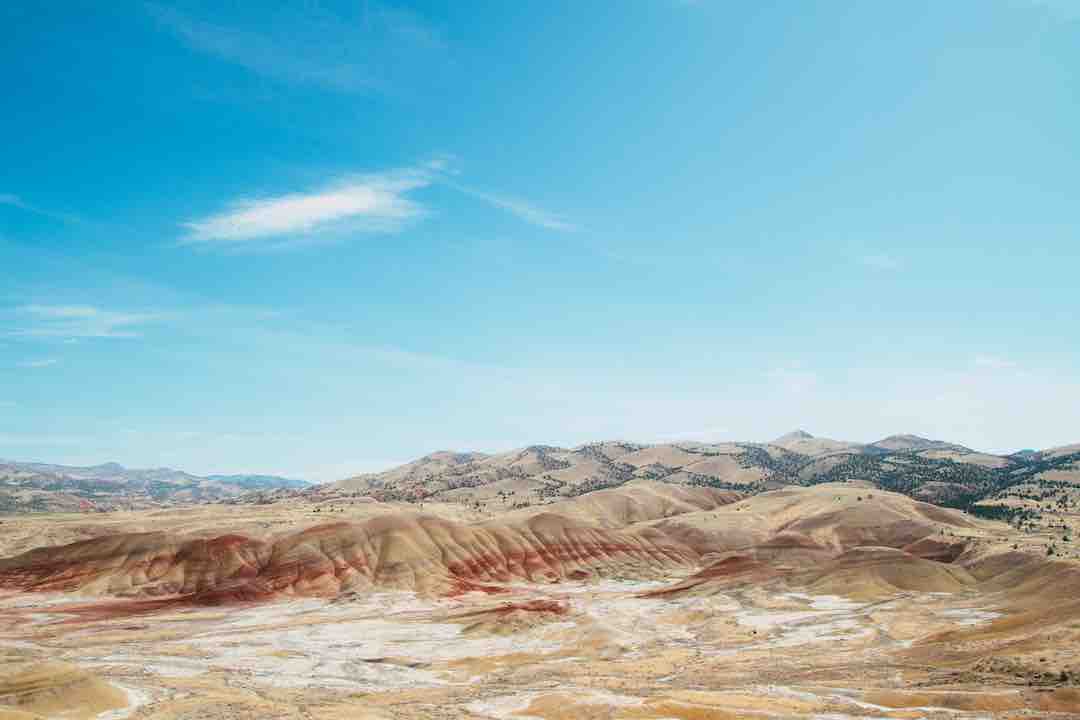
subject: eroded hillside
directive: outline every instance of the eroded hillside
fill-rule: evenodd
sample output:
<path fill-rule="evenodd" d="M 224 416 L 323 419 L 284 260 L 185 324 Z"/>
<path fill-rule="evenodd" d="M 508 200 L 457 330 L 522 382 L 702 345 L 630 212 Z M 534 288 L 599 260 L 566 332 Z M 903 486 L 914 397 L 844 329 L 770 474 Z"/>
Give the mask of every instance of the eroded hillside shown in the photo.
<path fill-rule="evenodd" d="M 905 718 L 1073 718 L 1080 710 L 1080 564 L 1048 558 L 1014 528 L 855 482 L 788 487 L 752 495 L 641 480 L 540 506 L 495 511 L 454 503 L 333 502 L 314 514 L 310 505 L 205 506 L 162 513 L 118 513 L 105 516 L 23 516 L 15 533 L 0 538 L 0 553 L 17 546 L 25 551 L 0 562 L 0 706 L 12 706 L 12 718 L 123 716 L 154 718 L 580 718 Z M 33 538 L 81 537 L 90 538 L 63 545 L 34 546 Z M 108 532 L 86 532 L 99 519 L 109 519 Z"/>

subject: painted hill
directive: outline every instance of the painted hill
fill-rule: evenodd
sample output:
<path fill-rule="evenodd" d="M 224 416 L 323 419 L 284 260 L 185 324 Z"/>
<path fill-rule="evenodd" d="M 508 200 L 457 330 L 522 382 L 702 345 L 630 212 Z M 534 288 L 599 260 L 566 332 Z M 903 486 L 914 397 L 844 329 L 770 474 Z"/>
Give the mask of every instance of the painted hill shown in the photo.
<path fill-rule="evenodd" d="M 409 511 L 376 514 L 351 522 L 336 522 L 263 537 L 227 533 L 207 538 L 172 532 L 118 533 L 61 546 L 40 547 L 0 562 L 0 589 L 30 592 L 63 592 L 123 598 L 127 604 L 88 604 L 85 612 L 126 614 L 191 604 L 212 605 L 296 597 L 331 597 L 378 588 L 415 591 L 431 595 L 455 595 L 472 591 L 503 593 L 514 583 L 547 583 L 594 578 L 663 578 L 679 574 L 688 578 L 662 591 L 676 594 L 702 592 L 710 588 L 778 580 L 820 593 L 867 597 L 899 591 L 951 591 L 978 581 L 967 568 L 980 562 L 982 542 L 1007 543 L 1011 528 L 894 494 L 848 484 L 782 489 L 749 497 L 709 488 L 683 488 L 647 481 L 535 508 L 524 508 L 470 523 Z"/>
<path fill-rule="evenodd" d="M 739 497 L 709 488 L 692 491 L 662 487 L 620 489 L 619 494 L 590 500 L 583 508 L 562 507 L 563 513 L 537 512 L 467 524 L 429 515 L 409 512 L 375 516 L 362 521 L 325 524 L 267 539 L 228 534 L 207 539 L 162 532 L 117 534 L 57 547 L 42 547 L 0 562 L 0 587 L 28 591 L 67 592 L 204 604 L 303 596 L 333 597 L 341 593 L 378 587 L 442 594 L 491 589 L 492 584 L 515 582 L 546 582 L 602 576 L 654 577 L 693 569 L 698 558 L 690 548 L 647 525 L 638 526 L 630 520 L 661 518 L 680 511 L 714 509 Z M 583 520 L 595 511 L 608 520 L 609 528 Z M 637 504 L 638 509 L 626 516 L 620 512 Z"/>

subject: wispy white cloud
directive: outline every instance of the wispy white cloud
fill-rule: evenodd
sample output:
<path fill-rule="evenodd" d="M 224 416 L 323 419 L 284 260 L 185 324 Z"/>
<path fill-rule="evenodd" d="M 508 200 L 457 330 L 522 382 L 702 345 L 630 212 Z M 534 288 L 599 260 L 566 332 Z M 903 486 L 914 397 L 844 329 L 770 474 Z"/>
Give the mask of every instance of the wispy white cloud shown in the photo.
<path fill-rule="evenodd" d="M 146 3 L 145 8 L 161 27 L 173 34 L 191 49 L 236 64 L 260 75 L 284 82 L 319 86 L 333 91 L 350 93 L 377 90 L 391 91 L 404 72 L 414 77 L 421 73 L 423 62 L 430 53 L 443 50 L 444 44 L 440 31 L 413 12 L 372 2 L 357 4 L 346 14 L 335 13 L 317 3 L 303 2 L 279 2 L 242 26 L 208 21 L 159 3 Z"/>
<path fill-rule="evenodd" d="M 571 232 L 580 229 L 577 225 L 560 215 L 541 209 L 522 199 L 504 195 L 482 191 L 471 187 L 454 184 L 453 187 L 471 196 L 481 200 L 497 208 L 510 213 L 528 223 L 548 229 L 565 232 Z"/>
<path fill-rule="evenodd" d="M 41 358 L 37 359 L 26 360 L 16 363 L 17 367 L 25 369 L 37 369 L 49 367 L 56 365 L 59 361 L 55 358 Z"/>
<path fill-rule="evenodd" d="M 133 338 L 139 336 L 139 327 L 162 319 L 166 316 L 160 313 L 140 313 L 111 311 L 88 305 L 51 305 L 31 304 L 15 308 L 15 314 L 20 319 L 18 327 L 9 334 L 16 336 L 71 339 L 84 338 Z"/>
<path fill-rule="evenodd" d="M 716 441 L 731 435 L 731 428 L 719 426 L 717 427 L 705 427 L 694 430 L 666 433 L 657 436 L 656 440 L 663 442 L 694 441 L 698 441 L 709 442 Z"/>
<path fill-rule="evenodd" d="M 860 257 L 860 262 L 865 266 L 876 270 L 887 271 L 894 271 L 902 268 L 902 263 L 896 258 L 890 255 L 884 254 L 872 254 Z"/>
<path fill-rule="evenodd" d="M 184 223 L 189 232 L 185 242 L 191 244 L 229 244 L 234 245 L 279 239 L 286 236 L 325 234 L 345 230 L 373 232 L 395 231 L 424 214 L 424 208 L 408 197 L 408 193 L 432 184 L 432 175 L 425 170 L 408 170 L 400 172 L 359 176 L 341 179 L 321 189 L 258 199 L 242 199 L 234 201 L 226 211 Z"/>
<path fill-rule="evenodd" d="M 0 433 L 0 445 L 8 445 L 21 446 L 25 445 L 58 446 L 72 446 L 84 444 L 95 440 L 89 436 L 62 434 Z"/>
<path fill-rule="evenodd" d="M 82 222 L 80 218 L 67 213 L 44 209 L 28 202 L 18 195 L 10 193 L 0 193 L 0 205 L 16 208 L 25 212 L 41 216 L 66 223 L 78 223 Z"/>
<path fill-rule="evenodd" d="M 1070 23 L 1076 21 L 1080 21 L 1080 3 L 1076 0 L 1020 0 L 1028 5 L 1044 12 L 1050 17 L 1059 21 Z"/>
<path fill-rule="evenodd" d="M 1013 369 L 1017 368 L 1017 363 L 1009 359 L 997 356 L 985 354 L 978 354 L 973 359 L 973 364 L 979 368 L 994 370 L 1000 370 Z"/>
<path fill-rule="evenodd" d="M 786 392 L 794 394 L 803 394 L 813 390 L 819 386 L 821 379 L 817 373 L 803 369 L 796 364 L 788 367 L 774 369 L 766 373 L 769 382 Z"/>
<path fill-rule="evenodd" d="M 30 209 L 28 205 L 18 196 L 10 193 L 0 193 L 0 205 L 6 205 L 22 209 Z"/>
<path fill-rule="evenodd" d="M 522 199 L 484 191 L 458 184 L 449 178 L 457 173 L 451 169 L 452 158 L 440 157 L 404 170 L 345 176 L 317 189 L 260 198 L 243 198 L 233 201 L 224 211 L 183 223 L 188 232 L 183 244 L 224 247 L 293 246 L 300 239 L 340 235 L 346 232 L 397 232 L 426 214 L 427 208 L 410 196 L 414 192 L 438 183 L 452 188 L 509 213 L 530 224 L 558 231 L 573 231 L 579 228 L 563 217 L 539 208 Z"/>

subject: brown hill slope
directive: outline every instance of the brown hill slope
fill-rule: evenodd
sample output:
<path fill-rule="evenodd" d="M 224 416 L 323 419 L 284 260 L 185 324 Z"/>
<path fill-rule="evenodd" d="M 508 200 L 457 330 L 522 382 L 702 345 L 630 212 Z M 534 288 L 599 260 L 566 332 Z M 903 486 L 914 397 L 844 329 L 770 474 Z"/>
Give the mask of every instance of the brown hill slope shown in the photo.
<path fill-rule="evenodd" d="M 429 501 L 439 500 L 498 510 L 542 504 L 641 479 L 658 480 L 671 484 L 712 487 L 753 493 L 788 485 L 809 485 L 846 480 L 866 480 L 882 488 L 951 507 L 967 508 L 1033 475 L 1065 465 L 1070 447 L 1052 451 L 1004 456 L 974 451 L 957 444 L 906 434 L 894 435 L 866 444 L 818 438 L 799 430 L 765 443 L 746 442 L 706 443 L 694 442 L 647 444 L 601 442 L 570 449 L 539 445 L 492 455 L 440 452 L 388 471 L 356 476 L 306 493 L 311 496 L 370 495 L 381 500 Z"/>
<path fill-rule="evenodd" d="M 845 483 L 801 488 L 792 487 L 753 496 L 712 510 L 689 513 L 646 523 L 686 545 L 700 556 L 703 567 L 698 573 L 660 593 L 667 594 L 686 592 L 710 592 L 735 585 L 757 584 L 782 576 L 789 585 L 816 592 L 864 598 L 905 590 L 945 593 L 976 582 L 958 561 L 981 543 L 1002 545 L 1011 532 L 1005 525 L 980 520 L 958 511 L 942 508 L 893 493 Z"/>
<path fill-rule="evenodd" d="M 735 491 L 667 484 L 653 481 L 637 480 L 616 488 L 594 491 L 575 498 L 510 511 L 498 514 L 498 523 L 534 516 L 539 513 L 552 513 L 608 528 L 620 528 L 630 525 L 699 511 L 712 510 L 742 499 L 743 495 Z"/>
<path fill-rule="evenodd" d="M 759 551 L 786 548 L 812 549 L 830 557 L 850 548 L 867 545 L 901 548 L 950 533 L 990 526 L 964 513 L 913 500 L 902 495 L 852 483 L 831 483 L 804 488 L 792 487 L 759 494 L 708 512 L 690 513 L 652 523 L 654 527 L 682 540 L 703 553 L 755 548 Z"/>
<path fill-rule="evenodd" d="M 169 468 L 131 469 L 112 462 L 91 466 L 69 466 L 41 463 L 0 460 L 0 514 L 35 512 L 94 512 L 121 509 L 148 508 L 214 502 L 238 497 L 250 491 L 281 489 L 295 490 L 310 485 L 303 481 L 268 475 L 217 475 L 199 476 Z"/>
<path fill-rule="evenodd" d="M 874 599 L 893 596 L 900 592 L 953 593 L 975 584 L 976 580 L 964 567 L 920 558 L 899 548 L 859 547 L 847 551 L 822 567 L 792 580 L 812 593 L 843 596 L 859 599 Z"/>
<path fill-rule="evenodd" d="M 857 443 L 826 438 L 816 437 L 802 430 L 796 430 L 773 440 L 767 444 L 810 457 L 848 451 L 858 451 L 861 446 Z"/>
<path fill-rule="evenodd" d="M 352 477 L 325 488 L 323 492 L 359 493 L 387 500 L 441 499 L 506 507 L 544 502 L 553 498 L 577 496 L 593 490 L 619 486 L 633 480 L 663 479 L 677 483 L 729 488 L 744 487 L 760 482 L 766 475 L 765 469 L 755 466 L 749 458 L 747 447 L 732 444 L 707 446 L 690 443 L 646 446 L 619 442 L 602 442 L 569 449 L 546 446 L 536 446 L 497 455 L 437 453 L 400 467 L 383 472 Z"/>

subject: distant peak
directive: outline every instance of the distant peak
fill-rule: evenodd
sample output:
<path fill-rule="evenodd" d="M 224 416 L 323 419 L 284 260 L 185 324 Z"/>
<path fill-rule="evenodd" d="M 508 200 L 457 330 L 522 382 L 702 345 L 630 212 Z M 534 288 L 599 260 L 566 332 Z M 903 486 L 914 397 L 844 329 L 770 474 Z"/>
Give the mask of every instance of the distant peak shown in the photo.
<path fill-rule="evenodd" d="M 908 433 L 891 435 L 873 443 L 869 447 L 892 451 L 916 451 L 933 448 L 958 447 L 939 441 Z"/>
<path fill-rule="evenodd" d="M 797 429 L 779 437 L 774 442 L 779 442 L 803 440 L 809 440 L 814 439 L 814 436 L 803 430 Z"/>
<path fill-rule="evenodd" d="M 457 464 L 466 463 L 476 459 L 482 454 L 471 452 L 460 452 L 448 450 L 441 450 L 429 454 L 422 457 L 418 462 L 443 462 L 451 464 Z"/>
<path fill-rule="evenodd" d="M 419 458 L 420 461 L 436 461 L 453 459 L 458 453 L 448 450 L 438 450 L 430 453 Z"/>

